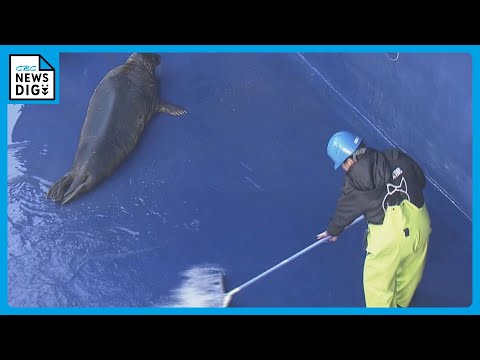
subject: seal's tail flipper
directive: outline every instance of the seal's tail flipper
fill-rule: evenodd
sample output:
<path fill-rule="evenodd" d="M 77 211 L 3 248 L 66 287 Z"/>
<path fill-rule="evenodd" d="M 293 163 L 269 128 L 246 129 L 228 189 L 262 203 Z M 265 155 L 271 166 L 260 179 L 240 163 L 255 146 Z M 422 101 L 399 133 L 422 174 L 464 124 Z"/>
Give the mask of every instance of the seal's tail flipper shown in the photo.
<path fill-rule="evenodd" d="M 53 201 L 58 202 L 62 200 L 65 193 L 70 186 L 74 179 L 74 175 L 70 172 L 65 175 L 59 180 L 52 185 L 47 194 L 47 198 L 51 198 Z"/>
<path fill-rule="evenodd" d="M 74 181 L 73 181 L 64 195 L 62 201 L 62 205 L 66 204 L 75 198 L 82 193 L 86 191 L 91 188 L 90 184 L 93 179 L 86 174 L 82 175 L 78 174 L 74 177 Z"/>
<path fill-rule="evenodd" d="M 188 112 L 183 108 L 172 104 L 166 103 L 160 103 L 157 108 L 157 111 L 167 113 L 171 115 L 177 116 L 178 115 L 184 115 Z"/>

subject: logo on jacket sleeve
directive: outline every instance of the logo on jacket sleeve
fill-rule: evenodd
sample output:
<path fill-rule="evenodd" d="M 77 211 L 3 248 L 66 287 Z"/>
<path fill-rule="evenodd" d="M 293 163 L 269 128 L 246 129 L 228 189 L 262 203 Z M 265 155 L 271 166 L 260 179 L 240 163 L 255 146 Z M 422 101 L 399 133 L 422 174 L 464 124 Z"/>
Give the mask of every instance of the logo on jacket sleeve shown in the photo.
<path fill-rule="evenodd" d="M 398 176 L 402 174 L 403 172 L 398 166 L 392 173 L 393 180 L 395 180 Z"/>

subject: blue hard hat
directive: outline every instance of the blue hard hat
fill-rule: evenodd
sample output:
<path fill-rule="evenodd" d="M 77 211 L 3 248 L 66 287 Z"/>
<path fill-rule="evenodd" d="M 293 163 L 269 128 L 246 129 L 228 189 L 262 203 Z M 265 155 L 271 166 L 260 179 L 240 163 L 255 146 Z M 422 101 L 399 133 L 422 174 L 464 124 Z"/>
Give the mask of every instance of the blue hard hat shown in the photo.
<path fill-rule="evenodd" d="M 354 134 L 347 131 L 341 131 L 334 134 L 330 139 L 327 146 L 327 153 L 329 157 L 333 160 L 334 164 L 334 170 L 336 170 L 348 157 L 352 155 L 354 151 L 358 148 L 362 140 L 362 138 Z"/>

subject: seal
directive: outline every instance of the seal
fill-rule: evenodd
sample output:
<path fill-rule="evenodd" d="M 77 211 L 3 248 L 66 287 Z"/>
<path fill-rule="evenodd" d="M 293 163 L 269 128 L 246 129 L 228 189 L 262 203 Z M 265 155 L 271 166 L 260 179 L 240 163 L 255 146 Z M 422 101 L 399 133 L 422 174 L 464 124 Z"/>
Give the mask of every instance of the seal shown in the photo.
<path fill-rule="evenodd" d="M 154 115 L 158 113 L 165 113 L 176 116 L 186 114 L 186 110 L 182 107 L 160 101 L 160 93 L 159 78 L 156 74 L 157 67 L 161 62 L 160 55 L 151 53 L 133 53 L 123 64 L 109 71 L 97 86 L 90 100 L 81 133 L 77 150 L 71 170 L 52 185 L 46 196 L 56 202 L 67 203 L 93 188 L 116 170 L 132 151 L 138 142 L 146 126 Z"/>

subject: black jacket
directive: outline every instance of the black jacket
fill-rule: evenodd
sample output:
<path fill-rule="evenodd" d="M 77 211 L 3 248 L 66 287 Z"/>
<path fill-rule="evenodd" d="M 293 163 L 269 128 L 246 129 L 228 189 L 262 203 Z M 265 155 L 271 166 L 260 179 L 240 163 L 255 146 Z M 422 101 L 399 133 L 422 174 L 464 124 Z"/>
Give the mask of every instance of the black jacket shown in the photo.
<path fill-rule="evenodd" d="M 389 183 L 405 191 L 413 204 L 420 208 L 424 205 L 423 189 L 426 183 L 424 173 L 418 164 L 410 157 L 398 149 L 389 149 L 382 152 L 369 148 L 349 169 L 346 173 L 341 195 L 338 201 L 335 212 L 327 228 L 329 235 L 336 236 L 358 217 L 363 214 L 368 223 L 377 224 L 382 224 L 384 219 L 384 208 L 390 204 L 397 204 L 408 196 L 400 191 L 392 191 L 396 188 L 386 185 Z M 388 189 L 392 194 L 387 196 Z"/>

